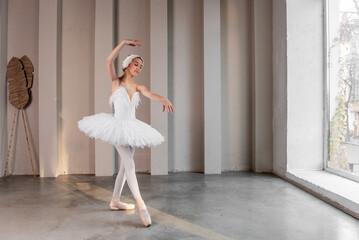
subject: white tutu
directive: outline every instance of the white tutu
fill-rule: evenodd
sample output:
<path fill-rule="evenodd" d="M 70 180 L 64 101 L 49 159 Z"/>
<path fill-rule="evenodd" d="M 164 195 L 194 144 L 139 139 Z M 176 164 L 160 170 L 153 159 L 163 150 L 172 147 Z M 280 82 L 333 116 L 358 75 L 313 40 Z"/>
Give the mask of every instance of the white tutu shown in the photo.
<path fill-rule="evenodd" d="M 127 145 L 135 147 L 146 147 L 144 146 L 152 147 L 161 144 L 164 140 L 164 138 L 158 131 L 147 124 L 135 118 L 135 110 L 140 100 L 137 91 L 133 96 L 131 102 L 125 88 L 119 87 L 113 94 L 109 100 L 114 103 L 115 110 L 115 114 L 102 113 L 85 117 L 77 123 L 80 130 L 90 137 L 102 140 L 109 143 L 119 145 Z"/>

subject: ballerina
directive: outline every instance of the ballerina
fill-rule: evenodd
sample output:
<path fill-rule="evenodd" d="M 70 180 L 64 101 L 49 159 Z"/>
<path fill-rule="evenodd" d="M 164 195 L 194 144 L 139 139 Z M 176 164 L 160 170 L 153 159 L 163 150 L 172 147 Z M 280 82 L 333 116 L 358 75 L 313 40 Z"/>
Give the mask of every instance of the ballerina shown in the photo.
<path fill-rule="evenodd" d="M 164 137 L 155 129 L 135 117 L 135 111 L 140 101 L 139 93 L 153 101 L 162 101 L 162 110 L 172 114 L 174 111 L 174 107 L 168 99 L 151 92 L 144 86 L 135 82 L 133 78 L 139 74 L 144 65 L 142 57 L 133 54 L 128 56 L 123 60 L 122 65 L 123 75 L 118 77 L 115 70 L 114 61 L 117 57 L 121 49 L 126 45 L 137 47 L 141 46 L 139 40 L 123 40 L 114 48 L 108 57 L 106 64 L 108 73 L 112 87 L 112 94 L 109 102 L 114 104 L 115 114 L 101 113 L 85 117 L 78 122 L 79 129 L 89 136 L 113 144 L 118 152 L 121 159 L 119 172 L 116 178 L 113 194 L 110 204 L 110 210 L 130 210 L 135 209 L 135 205 L 121 202 L 120 198 L 124 184 L 126 180 L 137 205 L 140 218 L 143 224 L 148 227 L 152 224 L 151 219 L 146 206 L 141 196 L 139 189 L 135 171 L 134 154 L 135 147 L 150 147 L 158 145 L 164 141 Z"/>

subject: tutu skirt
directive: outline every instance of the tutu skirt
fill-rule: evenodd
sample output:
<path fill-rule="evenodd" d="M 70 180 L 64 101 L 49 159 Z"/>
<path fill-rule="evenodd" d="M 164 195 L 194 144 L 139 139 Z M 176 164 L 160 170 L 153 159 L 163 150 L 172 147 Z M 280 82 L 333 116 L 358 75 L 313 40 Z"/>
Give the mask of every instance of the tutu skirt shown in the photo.
<path fill-rule="evenodd" d="M 123 120 L 111 114 L 105 113 L 102 113 L 94 115 L 85 117 L 77 123 L 80 130 L 84 132 L 87 136 L 98 139 L 116 145 L 127 145 L 135 147 L 140 147 L 142 148 L 146 146 L 149 147 L 155 146 L 160 144 L 164 141 L 164 137 L 155 129 L 149 125 L 135 118 L 130 120 Z"/>

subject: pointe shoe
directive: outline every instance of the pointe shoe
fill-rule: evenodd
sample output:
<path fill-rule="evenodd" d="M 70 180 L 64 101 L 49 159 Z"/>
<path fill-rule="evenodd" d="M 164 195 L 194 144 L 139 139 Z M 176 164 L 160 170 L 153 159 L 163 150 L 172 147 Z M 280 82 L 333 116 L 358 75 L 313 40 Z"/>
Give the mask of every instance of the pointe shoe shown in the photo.
<path fill-rule="evenodd" d="M 152 222 L 151 223 L 151 218 L 146 207 L 142 208 L 138 208 L 139 215 L 142 222 L 144 226 L 149 227 L 151 226 Z"/>
<path fill-rule="evenodd" d="M 135 205 L 133 204 L 124 203 L 120 201 L 112 200 L 111 199 L 110 205 L 110 209 L 113 210 L 131 210 L 135 209 Z"/>

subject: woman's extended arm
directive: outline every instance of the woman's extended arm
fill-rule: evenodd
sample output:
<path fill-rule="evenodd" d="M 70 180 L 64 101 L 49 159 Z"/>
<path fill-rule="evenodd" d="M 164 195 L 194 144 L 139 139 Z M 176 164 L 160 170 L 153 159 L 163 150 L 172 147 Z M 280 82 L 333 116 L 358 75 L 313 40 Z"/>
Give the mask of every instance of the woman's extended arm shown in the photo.
<path fill-rule="evenodd" d="M 139 40 L 123 40 L 114 48 L 108 57 L 106 63 L 108 74 L 111 81 L 117 80 L 117 76 L 114 65 L 114 61 L 118 55 L 123 46 L 128 45 L 135 47 L 136 46 L 141 46 L 141 43 L 140 45 Z"/>
<path fill-rule="evenodd" d="M 163 112 L 166 110 L 172 114 L 174 112 L 174 108 L 171 102 L 167 99 L 155 93 L 150 92 L 145 86 L 138 84 L 137 87 L 137 91 L 138 91 L 145 96 L 150 99 L 156 101 L 161 101 L 163 106 Z"/>

